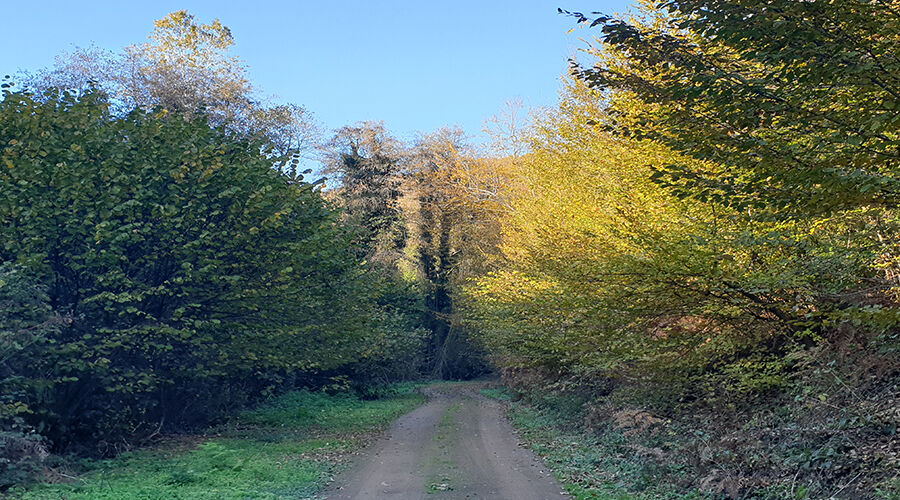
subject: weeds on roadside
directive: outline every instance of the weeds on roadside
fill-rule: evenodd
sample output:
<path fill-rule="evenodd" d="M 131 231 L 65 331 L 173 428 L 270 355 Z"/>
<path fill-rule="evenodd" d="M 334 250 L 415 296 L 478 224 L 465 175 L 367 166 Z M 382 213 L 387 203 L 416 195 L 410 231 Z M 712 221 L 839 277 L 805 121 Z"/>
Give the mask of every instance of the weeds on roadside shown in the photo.
<path fill-rule="evenodd" d="M 294 392 L 283 395 L 256 409 L 245 412 L 229 423 L 213 429 L 205 436 L 184 437 L 153 449 L 126 453 L 110 460 L 94 461 L 83 460 L 75 464 L 80 470 L 78 477 L 59 484 L 40 484 L 28 489 L 19 488 L 12 493 L 26 500 L 50 499 L 93 500 L 243 499 L 299 499 L 314 496 L 344 462 L 346 454 L 362 446 L 369 437 L 400 415 L 422 402 L 425 398 L 412 392 L 411 384 L 396 387 L 392 394 L 382 399 L 366 401 L 353 394 L 329 394 L 306 392 Z"/>
<path fill-rule="evenodd" d="M 865 388 L 857 384 L 852 392 L 837 383 L 828 382 L 823 370 L 821 378 L 808 378 L 794 396 L 758 401 L 759 406 L 715 414 L 710 409 L 663 416 L 655 411 L 628 405 L 621 394 L 590 402 L 576 395 L 531 393 L 517 394 L 496 390 L 482 393 L 511 401 L 509 415 L 518 429 L 576 499 L 744 499 L 767 500 L 827 498 L 900 499 L 900 479 L 897 475 L 896 420 L 898 386 L 896 382 Z"/>

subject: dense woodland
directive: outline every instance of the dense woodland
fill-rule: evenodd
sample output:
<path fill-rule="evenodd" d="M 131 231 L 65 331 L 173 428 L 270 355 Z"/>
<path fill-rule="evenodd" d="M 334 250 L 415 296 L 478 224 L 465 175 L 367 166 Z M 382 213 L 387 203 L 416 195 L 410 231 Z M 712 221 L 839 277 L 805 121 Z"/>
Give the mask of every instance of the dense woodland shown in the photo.
<path fill-rule="evenodd" d="M 594 41 L 566 75 L 557 108 L 526 111 L 512 106 L 492 123 L 494 145 L 476 148 L 458 128 L 441 129 L 404 144 L 377 122 L 360 122 L 328 133 L 317 128 L 305 108 L 259 100 L 241 63 L 228 54 L 232 35 L 220 22 L 204 25 L 182 10 L 158 22 L 149 42 L 114 53 L 81 48 L 44 72 L 6 80 L 0 115 L 0 437 L 6 450 L 0 466 L 0 487 L 26 479 L 46 452 L 109 455 L 147 442 L 162 433 L 209 424 L 250 403 L 289 389 L 355 390 L 369 398 L 386 382 L 417 378 L 466 379 L 497 371 L 520 398 L 556 411 L 600 436 L 623 435 L 617 449 L 651 483 L 672 483 L 674 494 L 697 490 L 713 498 L 896 498 L 900 489 L 900 281 L 900 4 L 893 0 L 769 1 L 687 0 L 645 4 L 633 19 L 560 11 Z M 313 157 L 322 161 L 324 180 L 300 171 Z"/>

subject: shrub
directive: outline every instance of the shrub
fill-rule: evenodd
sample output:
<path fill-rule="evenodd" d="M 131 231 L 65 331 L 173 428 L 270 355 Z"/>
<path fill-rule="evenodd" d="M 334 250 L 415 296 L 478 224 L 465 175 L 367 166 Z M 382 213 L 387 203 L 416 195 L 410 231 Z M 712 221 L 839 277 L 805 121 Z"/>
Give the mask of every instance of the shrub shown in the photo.
<path fill-rule="evenodd" d="M 34 381 L 19 399 L 31 409 L 23 418 L 46 435 L 57 448 L 79 443 L 113 452 L 125 446 L 124 439 L 154 436 L 165 424 L 201 424 L 261 393 L 295 382 L 307 373 L 337 369 L 361 357 L 388 332 L 381 326 L 378 307 L 369 301 L 371 279 L 356 258 L 334 214 L 311 184 L 278 171 L 257 145 L 210 126 L 202 117 L 136 110 L 124 116 L 112 115 L 102 94 L 90 92 L 51 92 L 43 96 L 7 92 L 0 108 L 0 261 L 16 263 L 45 285 L 46 292 L 31 291 L 24 303 L 34 311 L 15 321 L 43 321 L 41 314 L 71 318 L 71 322 L 56 330 L 39 349 L 20 353 L 19 365 L 7 375 Z"/>

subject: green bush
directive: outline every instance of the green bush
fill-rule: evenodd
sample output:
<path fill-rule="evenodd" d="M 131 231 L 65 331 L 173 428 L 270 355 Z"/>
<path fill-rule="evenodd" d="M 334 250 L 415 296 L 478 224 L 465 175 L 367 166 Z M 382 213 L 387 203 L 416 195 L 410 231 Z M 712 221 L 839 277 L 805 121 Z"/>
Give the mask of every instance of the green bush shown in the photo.
<path fill-rule="evenodd" d="M 372 278 L 356 258 L 335 215 L 313 186 L 276 170 L 257 145 L 210 126 L 202 117 L 136 110 L 124 116 L 112 115 L 102 94 L 90 91 L 36 95 L 6 92 L 0 112 L 0 262 L 15 263 L 47 287 L 40 312 L 72 319 L 44 342 L 18 354 L 19 366 L 9 375 L 33 381 L 20 400 L 31 409 L 24 418 L 60 448 L 87 442 L 103 451 L 117 451 L 123 438 L 153 435 L 166 424 L 203 424 L 257 395 L 294 382 L 312 372 L 334 370 L 367 356 L 368 349 L 395 331 L 383 325 L 383 312 L 370 299 Z"/>

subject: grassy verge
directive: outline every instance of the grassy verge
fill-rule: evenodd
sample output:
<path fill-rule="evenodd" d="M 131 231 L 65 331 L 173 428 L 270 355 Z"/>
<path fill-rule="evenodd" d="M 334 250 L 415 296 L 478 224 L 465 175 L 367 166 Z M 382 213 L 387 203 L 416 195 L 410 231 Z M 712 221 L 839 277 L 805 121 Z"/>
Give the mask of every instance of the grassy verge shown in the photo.
<path fill-rule="evenodd" d="M 626 439 L 619 433 L 614 431 L 599 433 L 587 431 L 580 432 L 576 429 L 561 425 L 554 415 L 547 411 L 514 403 L 509 414 L 513 422 L 534 450 L 555 473 L 572 497 L 578 500 L 595 500 L 670 499 L 694 499 L 709 498 L 699 493 L 678 493 L 675 488 L 659 480 L 660 471 L 647 470 L 646 464 L 634 459 L 626 448 Z"/>
<path fill-rule="evenodd" d="M 558 409 L 529 404 L 521 401 L 511 401 L 511 394 L 505 389 L 492 388 L 480 391 L 486 396 L 509 402 L 508 416 L 523 437 L 563 484 L 567 492 L 576 500 L 598 500 L 669 499 L 695 499 L 708 498 L 698 493 L 680 494 L 647 473 L 642 464 L 634 462 L 624 451 L 625 439 L 622 434 L 614 431 L 598 432 L 583 429 L 570 418 L 577 413 L 557 411 Z"/>
<path fill-rule="evenodd" d="M 804 400 L 779 407 L 764 407 L 743 414 L 744 420 L 694 413 L 668 419 L 655 417 L 646 411 L 611 402 L 590 404 L 571 396 L 535 394 L 509 404 L 509 416 L 522 435 L 575 499 L 753 499 L 757 500 L 808 499 L 875 499 L 900 500 L 900 470 L 895 465 L 898 453 L 895 427 L 876 419 L 885 408 L 896 414 L 896 406 L 878 391 L 872 399 L 881 406 L 869 408 L 861 396 L 859 405 L 835 404 L 828 418 L 812 412 L 820 427 L 810 429 L 810 413 L 819 408 Z M 872 414 L 871 421 L 856 423 L 844 416 L 851 411 Z M 511 394 L 496 389 L 481 391 L 487 396 L 509 401 Z"/>
<path fill-rule="evenodd" d="M 250 499 L 300 499 L 313 497 L 346 462 L 345 457 L 398 417 L 423 402 L 425 397 L 413 392 L 414 385 L 402 385 L 392 395 L 373 401 L 364 401 L 348 394 L 332 395 L 304 392 L 289 393 L 255 410 L 243 413 L 227 425 L 218 428 L 209 436 L 173 441 L 155 448 L 123 454 L 110 460 L 80 462 L 78 478 L 62 484 L 41 484 L 11 492 L 14 498 L 75 500 Z"/>

